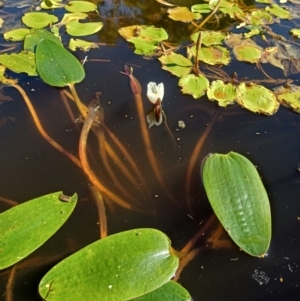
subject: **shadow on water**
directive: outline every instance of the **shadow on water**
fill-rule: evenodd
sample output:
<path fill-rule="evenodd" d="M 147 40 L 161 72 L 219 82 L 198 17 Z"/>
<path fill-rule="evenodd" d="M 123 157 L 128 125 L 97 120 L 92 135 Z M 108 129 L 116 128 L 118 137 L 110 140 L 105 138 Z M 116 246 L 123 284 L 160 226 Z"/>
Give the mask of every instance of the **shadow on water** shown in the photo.
<path fill-rule="evenodd" d="M 107 204 L 108 234 L 140 227 L 151 227 L 160 229 L 169 236 L 175 249 L 181 249 L 211 216 L 212 211 L 201 183 L 200 170 L 201 160 L 209 153 L 226 153 L 232 150 L 245 155 L 256 165 L 269 194 L 272 212 L 273 237 L 268 256 L 263 259 L 251 258 L 232 244 L 226 233 L 222 233 L 215 222 L 199 241 L 200 253 L 183 271 L 179 281 L 190 293 L 194 300 L 298 300 L 300 280 L 298 247 L 300 237 L 299 230 L 299 173 L 297 169 L 300 160 L 299 143 L 300 125 L 299 116 L 282 107 L 272 118 L 253 114 L 236 105 L 222 110 L 204 97 L 197 101 L 179 92 L 176 78 L 168 75 L 160 69 L 160 63 L 155 59 L 146 60 L 133 54 L 127 43 L 122 42 L 116 32 L 118 27 L 133 24 L 147 24 L 155 19 L 154 23 L 168 25 L 163 10 L 156 16 L 159 5 L 149 5 L 147 1 L 104 1 L 99 4 L 100 14 L 111 29 L 100 32 L 98 39 L 118 46 L 100 46 L 99 50 L 90 51 L 85 67 L 87 76 L 83 82 L 77 85 L 77 90 L 83 102 L 88 105 L 96 91 L 101 91 L 101 101 L 105 116 L 105 123 L 132 156 L 147 183 L 147 192 L 130 189 L 136 201 L 135 205 L 144 212 L 126 210 L 111 203 Z M 0 195 L 21 203 L 37 196 L 60 190 L 67 194 L 78 193 L 80 200 L 74 213 L 63 227 L 39 249 L 17 265 L 14 289 L 14 300 L 38 300 L 37 287 L 39 281 L 48 269 L 65 257 L 99 238 L 98 214 L 97 209 L 88 192 L 89 183 L 80 169 L 44 141 L 37 131 L 23 101 L 17 92 L 10 88 L 2 90 L 14 100 L 0 104 L 0 117 L 8 117 L 7 122 L 0 127 Z M 142 95 L 145 111 L 151 109 L 151 103 L 146 99 L 147 82 L 165 83 L 165 95 L 162 103 L 173 137 L 170 136 L 164 125 L 152 127 L 149 131 L 154 153 L 167 189 L 176 200 L 177 204 L 168 198 L 151 170 L 142 137 L 133 95 L 130 89 L 128 78 L 121 74 L 125 65 L 134 66 L 134 74 L 142 86 Z M 52 88 L 35 79 L 22 75 L 19 82 L 29 94 L 47 132 L 71 152 L 77 156 L 79 133 L 67 114 L 58 89 Z M 99 178 L 108 186 L 119 193 L 118 187 L 111 181 L 99 156 L 96 140 L 90 133 L 88 142 L 90 150 L 89 156 L 92 168 Z M 189 198 L 192 205 L 187 204 L 186 186 L 187 172 L 194 146 L 211 123 L 211 129 L 203 144 L 190 178 Z M 182 26 L 182 33 L 169 27 L 168 32 L 178 41 L 185 41 L 187 26 Z M 4 292 L 9 270 L 0 271 L 0 292 Z M 123 186 L 130 187 L 129 180 L 122 176 L 117 165 L 111 164 Z M 120 154 L 115 143 L 106 134 L 106 139 L 126 164 L 126 158 Z M 265 272 L 261 285 L 254 276 L 256 272 Z M 9 209 L 8 205 L 0 202 L 0 212 Z M 184 129 L 178 125 L 179 120 L 185 123 Z M 81 60 L 85 54 L 76 53 Z"/>

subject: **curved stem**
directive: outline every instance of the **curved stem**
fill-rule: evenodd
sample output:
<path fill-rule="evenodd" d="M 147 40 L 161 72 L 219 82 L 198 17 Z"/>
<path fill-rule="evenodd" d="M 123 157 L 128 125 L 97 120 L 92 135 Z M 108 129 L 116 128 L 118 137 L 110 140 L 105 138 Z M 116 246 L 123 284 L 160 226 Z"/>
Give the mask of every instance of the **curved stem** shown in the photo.
<path fill-rule="evenodd" d="M 72 94 L 74 100 L 77 106 L 79 111 L 85 120 L 86 116 L 87 118 L 88 111 L 87 107 L 81 102 L 76 90 L 73 84 L 70 84 L 68 85 Z"/>
<path fill-rule="evenodd" d="M 10 85 L 19 91 L 19 92 L 22 96 L 29 110 L 37 128 L 40 133 L 48 143 L 68 157 L 71 161 L 81 168 L 81 164 L 79 160 L 60 145 L 53 139 L 47 134 L 42 126 L 35 110 L 29 98 L 24 90 L 17 84 Z"/>

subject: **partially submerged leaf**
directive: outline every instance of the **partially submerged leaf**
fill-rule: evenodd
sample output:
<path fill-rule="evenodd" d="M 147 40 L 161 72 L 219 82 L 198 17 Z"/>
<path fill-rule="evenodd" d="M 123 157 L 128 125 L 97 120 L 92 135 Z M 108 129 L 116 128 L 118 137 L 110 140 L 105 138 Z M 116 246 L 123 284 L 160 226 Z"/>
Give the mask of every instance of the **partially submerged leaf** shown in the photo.
<path fill-rule="evenodd" d="M 153 291 L 140 297 L 130 300 L 131 301 L 156 301 L 160 300 L 165 301 L 192 301 L 192 299 L 189 293 L 180 285 L 176 282 L 172 281 L 170 281 Z"/>
<path fill-rule="evenodd" d="M 260 85 L 254 84 L 246 85 L 245 83 L 241 83 L 238 87 L 237 92 L 237 102 L 243 107 L 255 113 L 261 113 L 267 115 L 272 115 L 276 113 L 279 107 L 279 105 L 273 92 L 264 87 Z"/>
<path fill-rule="evenodd" d="M 77 21 L 79 20 L 75 20 L 68 22 L 66 25 L 66 29 L 67 33 L 73 36 L 84 36 L 91 35 L 101 30 L 103 26 L 103 23 L 101 22 L 97 22 L 81 23 Z"/>
<path fill-rule="evenodd" d="M 50 24 L 55 23 L 59 20 L 58 19 L 56 16 L 43 12 L 29 12 L 31 13 L 26 13 L 22 18 L 23 23 L 29 27 L 39 29 L 39 28 L 43 28 L 49 25 Z"/>
<path fill-rule="evenodd" d="M 161 56 L 159 59 L 162 65 L 162 69 L 169 71 L 171 73 L 176 76 L 181 77 L 186 75 L 190 73 L 191 70 L 193 65 L 191 61 L 182 55 L 171 52 L 170 54 Z"/>
<path fill-rule="evenodd" d="M 70 22 L 76 20 L 80 20 L 85 19 L 89 16 L 85 13 L 65 13 L 60 23 L 61 24 L 66 24 Z"/>
<path fill-rule="evenodd" d="M 197 75 L 191 74 L 187 74 L 189 75 L 184 76 L 179 80 L 179 84 L 182 88 L 182 90 L 181 90 L 184 94 L 188 94 L 192 95 L 195 99 L 197 99 L 204 95 L 207 90 L 209 86 L 209 82 L 205 76 L 201 75 L 195 76 Z"/>
<path fill-rule="evenodd" d="M 72 51 L 76 51 L 77 48 L 85 52 L 89 51 L 92 48 L 98 48 L 98 45 L 96 43 L 83 40 L 79 39 L 75 39 L 71 38 L 69 42 L 69 47 Z"/>
<path fill-rule="evenodd" d="M 186 23 L 188 23 L 194 20 L 194 14 L 186 7 L 182 7 L 178 6 L 178 7 L 168 9 L 169 18 L 170 18 L 176 21 L 180 21 Z"/>
<path fill-rule="evenodd" d="M 167 282 L 173 277 L 178 266 L 179 259 L 171 252 L 170 242 L 167 236 L 158 230 L 152 229 L 137 229 L 127 231 L 112 235 L 93 243 L 59 263 L 44 276 L 39 285 L 39 292 L 43 299 L 49 301 L 66 301 L 70 300 L 75 301 L 87 300 L 116 301 L 121 301 L 133 299 L 148 293 L 160 287 Z"/>
<path fill-rule="evenodd" d="M 73 211 L 77 201 L 77 195 L 70 197 L 68 202 L 61 201 L 59 198 L 62 192 L 56 192 L 32 200 L 19 205 L 0 214 L 0 233 L 1 237 L 0 244 L 0 269 L 6 268 L 18 262 L 38 248 L 54 234 L 65 222 Z"/>
<path fill-rule="evenodd" d="M 89 12 L 96 11 L 97 9 L 97 5 L 91 2 L 86 1 L 82 1 L 76 0 L 78 1 L 69 1 L 67 5 L 65 5 L 65 9 L 70 12 L 80 12 L 84 13 L 85 12 Z"/>
<path fill-rule="evenodd" d="M 226 84 L 222 81 L 221 80 L 217 80 L 212 82 L 210 87 L 208 88 L 207 93 L 209 100 L 216 100 L 221 107 L 225 107 L 228 105 L 233 104 L 236 98 L 237 90 L 236 92 L 236 87 L 230 83 Z"/>
<path fill-rule="evenodd" d="M 22 72 L 26 73 L 31 76 L 35 76 L 37 75 L 36 71 L 35 58 L 35 53 L 23 51 L 19 53 L 5 54 L 0 55 L 0 63 L 6 67 L 7 68 L 17 73 L 22 73 Z"/>
<path fill-rule="evenodd" d="M 82 66 L 78 60 L 69 52 L 61 46 L 54 42 L 50 40 L 43 40 L 37 45 L 36 56 L 36 62 L 38 74 L 39 74 L 43 81 L 52 86 L 59 87 L 63 87 L 67 85 L 77 83 L 83 80 L 85 75 L 84 70 Z"/>
<path fill-rule="evenodd" d="M 24 40 L 25 36 L 30 32 L 30 29 L 24 28 L 19 28 L 7 32 L 3 35 L 5 40 L 17 41 L 21 41 Z"/>
<path fill-rule="evenodd" d="M 208 198 L 215 213 L 225 229 L 236 244 L 247 253 L 253 256 L 263 257 L 266 253 L 269 247 L 271 239 L 271 217 L 269 199 L 256 168 L 248 159 L 239 154 L 231 151 L 229 154 L 213 154 L 207 157 L 203 163 L 202 174 L 203 182 Z"/>

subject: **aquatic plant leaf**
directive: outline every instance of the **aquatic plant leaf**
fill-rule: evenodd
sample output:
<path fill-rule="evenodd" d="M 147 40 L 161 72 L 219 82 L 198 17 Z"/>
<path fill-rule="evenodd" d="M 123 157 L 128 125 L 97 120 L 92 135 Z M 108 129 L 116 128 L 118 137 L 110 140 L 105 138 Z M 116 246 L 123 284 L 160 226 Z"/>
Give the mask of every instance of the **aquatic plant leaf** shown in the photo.
<path fill-rule="evenodd" d="M 225 107 L 228 105 L 233 104 L 236 98 L 237 90 L 236 92 L 236 87 L 230 83 L 226 84 L 223 81 L 219 80 L 215 80 L 217 81 L 213 81 L 207 91 L 207 95 L 209 100 L 216 100 L 221 107 Z"/>
<path fill-rule="evenodd" d="M 300 29 L 294 28 L 289 31 L 291 32 L 293 36 L 300 38 Z"/>
<path fill-rule="evenodd" d="M 287 107 L 300 114 L 300 87 L 295 85 L 288 85 L 287 87 L 283 86 L 279 87 L 276 88 L 274 92 L 276 96 L 278 101 L 283 105 Z"/>
<path fill-rule="evenodd" d="M 18 28 L 20 29 L 16 29 L 6 32 L 3 36 L 5 40 L 16 41 L 20 41 L 24 40 L 25 36 L 30 32 L 30 29 L 24 28 Z"/>
<path fill-rule="evenodd" d="M 63 300 L 82 301 L 80 300 L 122 301 L 133 299 L 148 293 L 160 287 L 171 279 L 174 275 L 178 266 L 179 258 L 172 254 L 169 238 L 163 233 L 154 229 L 135 229 L 112 235 L 91 244 L 59 263 L 44 276 L 39 285 L 39 292 L 43 299 L 49 301 Z"/>
<path fill-rule="evenodd" d="M 263 257 L 267 251 L 269 247 L 271 239 L 271 219 L 270 206 L 268 196 L 255 167 L 247 158 L 235 152 L 231 152 L 225 155 L 223 154 L 213 154 L 207 157 L 203 163 L 202 172 L 203 183 L 210 203 L 216 215 L 225 229 L 236 244 L 247 253 L 253 256 Z"/>
<path fill-rule="evenodd" d="M 51 40 L 61 46 L 63 46 L 63 45 L 60 39 L 50 32 L 44 29 L 31 29 L 29 33 L 26 36 L 24 41 L 24 45 L 23 47 L 25 51 L 29 51 L 34 52 L 37 45 L 42 39 L 46 39 Z"/>
<path fill-rule="evenodd" d="M 93 48 L 98 48 L 98 45 L 95 43 L 79 39 L 75 39 L 71 38 L 69 42 L 69 47 L 72 51 L 76 51 L 77 47 L 78 48 L 83 51 L 86 52 Z"/>
<path fill-rule="evenodd" d="M 168 9 L 169 18 L 174 20 L 177 21 L 182 21 L 180 22 L 188 23 L 194 20 L 194 14 L 186 7 L 179 7 L 179 6 L 177 7 Z"/>
<path fill-rule="evenodd" d="M 78 1 L 69 1 L 67 5 L 64 6 L 65 9 L 70 12 L 74 12 L 75 13 L 80 12 L 84 13 L 85 12 L 89 12 L 96 11 L 97 9 L 97 5 L 91 2 L 76 0 Z"/>
<path fill-rule="evenodd" d="M 259 46 L 252 43 L 249 43 L 246 41 L 233 47 L 233 52 L 237 60 L 242 61 L 253 63 L 258 63 L 261 57 L 263 49 Z"/>
<path fill-rule="evenodd" d="M 201 13 L 199 14 L 205 13 L 209 13 L 211 12 L 211 8 L 209 4 L 195 4 L 197 5 L 192 5 L 191 10 L 194 13 Z"/>
<path fill-rule="evenodd" d="M 63 0 L 43 0 L 40 5 L 42 7 L 40 8 L 46 9 L 50 9 L 61 8 L 65 6 L 65 4 L 59 3 Z"/>
<path fill-rule="evenodd" d="M 261 10 L 256 10 L 252 12 L 249 18 L 249 22 L 251 25 L 255 25 L 257 26 L 259 25 L 272 24 L 274 23 L 274 19 L 271 14 L 265 11 Z"/>
<path fill-rule="evenodd" d="M 143 38 L 147 40 L 160 42 L 161 41 L 168 39 L 168 35 L 166 31 L 162 28 L 158 28 L 153 26 L 144 26 L 146 27 L 141 27 L 138 33 L 137 32 L 138 37 L 139 37 Z"/>
<path fill-rule="evenodd" d="M 264 87 L 260 85 L 255 84 L 247 85 L 245 83 L 241 83 L 238 87 L 237 92 L 237 102 L 243 107 L 255 113 L 261 113 L 267 115 L 272 115 L 276 113 L 279 107 L 279 105 L 273 92 Z"/>
<path fill-rule="evenodd" d="M 11 79 L 6 78 L 4 74 L 6 69 L 6 67 L 0 64 L 0 82 L 7 85 L 12 85 L 17 83 L 17 80 Z"/>
<path fill-rule="evenodd" d="M 217 31 L 201 31 L 201 36 L 202 34 L 201 40 L 201 44 L 206 46 L 217 45 L 221 45 L 227 35 L 221 32 Z M 196 42 L 200 33 L 198 32 L 195 33 L 191 35 L 191 40 L 195 42 Z"/>
<path fill-rule="evenodd" d="M 101 30 L 103 26 L 103 23 L 101 22 L 95 22 L 85 23 L 81 23 L 76 20 L 72 21 L 71 21 L 66 24 L 66 29 L 67 33 L 73 36 L 84 36 L 91 35 Z"/>
<path fill-rule="evenodd" d="M 85 19 L 89 16 L 85 13 L 65 13 L 60 23 L 61 24 L 66 24 L 70 22 L 76 20 L 80 20 Z"/>
<path fill-rule="evenodd" d="M 31 52 L 27 52 L 23 51 L 19 53 L 4 54 L 0 55 L 0 63 L 6 67 L 7 68 L 17 73 L 22 73 L 22 72 L 26 73 L 31 76 L 35 76 L 37 75 L 36 71 L 35 58 L 35 54 Z"/>
<path fill-rule="evenodd" d="M 229 7 L 220 7 L 220 9 L 219 9 L 221 12 L 230 16 L 230 18 L 235 19 L 237 14 L 237 16 L 241 17 L 239 18 L 244 17 L 244 13 L 237 5 L 233 5 Z"/>
<path fill-rule="evenodd" d="M 69 198 L 68 202 L 60 201 L 59 196 L 63 193 L 59 192 L 55 192 L 29 201 L 16 206 L 0 214 L 0 232 L 1 236 L 0 247 L 0 270 L 8 267 L 23 259 L 39 247 L 51 237 L 65 222 L 73 211 L 77 201 L 77 196 L 76 194 Z"/>
<path fill-rule="evenodd" d="M 276 16 L 280 18 L 281 19 L 291 19 L 292 17 L 290 12 L 286 9 L 276 4 L 272 4 L 272 5 L 265 8 L 265 10 L 269 11 L 271 14 Z"/>
<path fill-rule="evenodd" d="M 212 46 L 208 47 L 202 47 L 199 49 L 198 56 L 199 60 L 200 60 L 210 65 L 214 65 L 219 64 L 224 65 L 228 65 L 230 61 L 230 55 L 229 51 L 225 48 L 221 46 Z M 195 58 L 196 56 L 196 45 L 192 47 L 191 48 L 191 52 Z"/>
<path fill-rule="evenodd" d="M 29 12 L 31 13 L 26 13 L 22 18 L 22 22 L 27 26 L 33 28 L 40 29 L 38 28 L 43 28 L 53 23 L 55 23 L 59 20 L 58 19 L 56 16 L 43 12 Z"/>
<path fill-rule="evenodd" d="M 50 40 L 43 40 L 37 45 L 36 56 L 36 60 L 37 70 L 39 75 L 43 81 L 52 86 L 59 87 L 63 87 L 67 85 L 77 83 L 82 81 L 85 75 L 84 69 L 80 63 L 75 56 L 62 47 L 56 43 Z"/>
<path fill-rule="evenodd" d="M 197 99 L 204 95 L 207 90 L 209 86 L 209 82 L 205 76 L 201 75 L 197 76 L 193 74 L 189 74 L 184 76 L 179 80 L 179 86 L 183 87 L 182 88 L 181 91 L 185 94 L 189 94 L 193 96 L 196 100 Z"/>
<path fill-rule="evenodd" d="M 282 65 L 280 55 L 278 55 L 279 53 L 279 48 L 277 47 L 268 47 L 263 50 L 263 51 L 261 59 L 260 58 L 261 63 L 269 63 L 276 67 L 281 68 L 279 69 L 284 69 L 284 66 Z"/>
<path fill-rule="evenodd" d="M 166 55 L 162 55 L 159 59 L 162 65 L 162 69 L 168 71 L 174 75 L 180 77 L 184 76 L 190 73 L 191 70 L 193 65 L 191 61 L 182 55 L 171 52 L 170 54 Z"/>
<path fill-rule="evenodd" d="M 134 44 L 135 48 L 134 54 L 135 53 L 141 55 L 154 55 L 158 48 L 158 43 L 155 41 L 148 41 L 140 37 L 135 37 L 128 40 L 128 41 Z"/>
<path fill-rule="evenodd" d="M 140 297 L 130 300 L 131 301 L 159 301 L 157 300 L 167 301 L 171 300 L 172 301 L 191 301 L 192 299 L 190 295 L 182 286 L 177 283 L 173 281 L 170 281 L 153 291 Z"/>
<path fill-rule="evenodd" d="M 261 34 L 261 29 L 259 28 L 251 28 L 251 30 L 249 32 L 245 33 L 244 34 L 245 39 L 249 39 L 251 37 L 255 35 L 257 35 Z M 248 26 L 244 27 L 247 28 L 247 27 Z"/>

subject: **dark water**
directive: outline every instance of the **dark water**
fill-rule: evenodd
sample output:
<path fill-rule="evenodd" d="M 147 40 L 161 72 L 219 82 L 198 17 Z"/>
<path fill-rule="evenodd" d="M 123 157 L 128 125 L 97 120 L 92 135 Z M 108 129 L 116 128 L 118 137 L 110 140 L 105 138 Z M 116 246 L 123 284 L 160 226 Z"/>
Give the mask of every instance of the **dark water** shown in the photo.
<path fill-rule="evenodd" d="M 300 175 L 297 169 L 300 159 L 299 142 L 300 120 L 298 115 L 282 107 L 274 116 L 268 117 L 251 113 L 236 105 L 223 109 L 219 108 L 204 97 L 199 100 L 180 94 L 176 78 L 161 70 L 159 62 L 155 58 L 148 60 L 133 54 L 133 50 L 115 33 L 118 27 L 133 24 L 150 24 L 154 22 L 157 26 L 164 26 L 176 41 L 185 41 L 188 25 L 176 27 L 163 15 L 155 15 L 161 6 L 149 5 L 149 1 L 105 1 L 100 6 L 100 12 L 108 29 L 99 32 L 99 42 L 112 43 L 116 46 L 100 46 L 100 50 L 90 50 L 85 67 L 86 79 L 75 87 L 84 103 L 88 104 L 97 90 L 102 92 L 101 99 L 105 113 L 105 123 L 116 135 L 133 157 L 147 181 L 150 193 L 144 194 L 131 190 L 137 200 L 136 205 L 146 212 L 129 211 L 112 204 L 108 206 L 107 213 L 109 234 L 140 227 L 151 227 L 159 229 L 169 236 L 175 249 L 180 250 L 212 214 L 199 174 L 201 160 L 209 153 L 236 151 L 247 157 L 257 166 L 270 198 L 272 214 L 272 240 L 268 255 L 263 259 L 253 258 L 238 249 L 224 233 L 218 245 L 208 242 L 218 224 L 212 227 L 198 243 L 202 251 L 184 270 L 179 281 L 190 293 L 194 300 L 233 300 L 297 301 L 300 295 L 299 219 L 300 215 L 299 196 Z M 67 222 L 53 237 L 21 263 L 16 275 L 14 290 L 14 300 L 40 300 L 37 293 L 38 283 L 48 269 L 63 258 L 99 238 L 97 209 L 88 192 L 89 183 L 82 171 L 65 157 L 54 149 L 40 136 L 20 95 L 12 88 L 4 88 L 3 92 L 14 100 L 0 105 L 0 117 L 11 117 L 0 129 L 0 195 L 20 203 L 51 192 L 62 190 L 67 194 L 78 193 L 79 201 L 75 211 Z M 178 206 L 168 199 L 157 183 L 149 164 L 141 136 L 137 114 L 128 79 L 118 71 L 124 71 L 124 64 L 134 66 L 134 73 L 142 85 L 145 112 L 151 107 L 146 97 L 146 88 L 149 81 L 163 82 L 165 86 L 163 106 L 168 119 L 168 124 L 176 140 L 176 146 L 163 125 L 149 130 L 154 152 L 160 165 L 164 181 L 178 202 Z M 20 84 L 27 92 L 47 132 L 73 154 L 77 155 L 79 134 L 63 106 L 58 89 L 47 86 L 38 79 L 19 75 Z M 213 116 L 217 116 L 200 153 L 192 175 L 190 198 L 192 202 L 192 211 L 187 208 L 185 191 L 186 171 L 193 149 L 204 131 L 212 121 Z M 96 161 L 91 160 L 91 166 L 104 183 L 118 191 L 109 180 L 98 153 L 96 144 L 91 134 L 89 143 Z M 232 63 L 229 72 L 238 70 L 241 77 L 249 75 L 250 65 Z M 0 276 L 1 296 L 4 291 L 9 271 L 1 271 Z M 252 77 L 258 78 L 263 76 L 251 66 Z M 284 77 L 274 68 L 268 68 L 273 76 Z M 183 120 L 186 126 L 183 130 L 178 127 L 178 120 Z M 0 203 L 0 212 L 9 209 L 7 205 Z M 83 59 L 85 54 L 77 52 L 77 58 Z M 150 211 L 156 211 L 155 215 L 149 215 Z"/>

